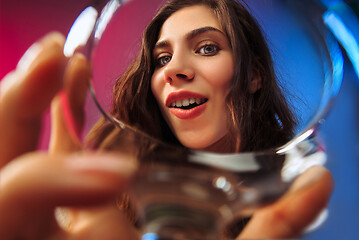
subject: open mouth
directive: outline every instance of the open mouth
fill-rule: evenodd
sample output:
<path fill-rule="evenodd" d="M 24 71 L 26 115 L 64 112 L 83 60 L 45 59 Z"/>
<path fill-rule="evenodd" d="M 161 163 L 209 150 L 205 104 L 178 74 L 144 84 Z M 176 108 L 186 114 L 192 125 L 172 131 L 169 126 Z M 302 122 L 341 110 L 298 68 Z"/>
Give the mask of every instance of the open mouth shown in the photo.
<path fill-rule="evenodd" d="M 174 102 L 173 102 L 168 106 L 171 108 L 178 108 L 186 110 L 194 108 L 203 104 L 207 102 L 209 100 L 206 98 L 187 98 L 189 99 L 184 99 L 178 100 Z"/>

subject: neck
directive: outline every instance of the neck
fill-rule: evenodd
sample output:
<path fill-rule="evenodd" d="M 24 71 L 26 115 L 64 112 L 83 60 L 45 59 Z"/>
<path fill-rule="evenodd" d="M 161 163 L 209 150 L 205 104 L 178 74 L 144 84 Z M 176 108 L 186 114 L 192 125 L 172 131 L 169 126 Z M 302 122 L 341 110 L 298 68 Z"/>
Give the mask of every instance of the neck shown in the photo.
<path fill-rule="evenodd" d="M 201 150 L 209 152 L 218 153 L 231 153 L 238 152 L 238 146 L 236 145 L 240 145 L 235 143 L 240 141 L 237 140 L 235 141 L 230 137 L 229 134 L 226 134 L 226 135 L 216 142 L 209 146 Z"/>

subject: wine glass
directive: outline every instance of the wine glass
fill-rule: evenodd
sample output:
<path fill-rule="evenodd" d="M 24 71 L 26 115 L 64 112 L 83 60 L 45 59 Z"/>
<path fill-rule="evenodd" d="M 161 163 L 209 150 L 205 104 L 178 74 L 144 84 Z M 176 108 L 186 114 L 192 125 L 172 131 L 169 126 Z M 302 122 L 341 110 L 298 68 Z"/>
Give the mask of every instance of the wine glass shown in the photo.
<path fill-rule="evenodd" d="M 143 30 L 163 1 L 159 0 L 112 0 L 99 2 L 98 5 L 86 8 L 75 22 L 67 38 L 64 50 L 65 54 L 70 55 L 75 51 L 81 51 L 87 56 L 92 68 L 92 77 L 90 84 L 92 99 L 88 101 L 87 115 L 91 116 L 85 127 L 85 132 L 92 127 L 101 114 L 118 127 L 149 139 L 157 149 L 140 161 L 140 167 L 129 192 L 139 218 L 138 225 L 142 234 L 142 239 L 221 239 L 226 237 L 222 234 L 233 222 L 249 217 L 258 208 L 274 201 L 284 194 L 296 178 L 313 165 L 325 165 L 326 157 L 322 143 L 317 136 L 317 130 L 340 88 L 342 79 L 343 59 L 338 43 L 325 26 L 323 19 L 323 10 L 311 1 L 290 1 L 274 0 L 264 2 L 248 1 L 250 12 L 258 19 L 273 49 L 276 70 L 283 85 L 288 91 L 288 102 L 295 106 L 295 113 L 300 120 L 294 138 L 279 148 L 256 152 L 217 154 L 192 150 L 169 145 L 138 131 L 110 114 L 112 90 L 115 81 L 135 57 L 138 51 Z M 312 4 L 309 9 L 306 4 Z"/>

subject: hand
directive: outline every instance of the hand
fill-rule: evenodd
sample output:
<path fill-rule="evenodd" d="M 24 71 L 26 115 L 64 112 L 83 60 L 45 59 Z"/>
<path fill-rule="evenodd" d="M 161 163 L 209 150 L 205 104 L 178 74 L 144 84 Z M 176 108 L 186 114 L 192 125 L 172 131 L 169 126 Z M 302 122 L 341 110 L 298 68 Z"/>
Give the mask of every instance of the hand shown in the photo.
<path fill-rule="evenodd" d="M 305 230 L 307 226 L 313 222 L 318 215 L 326 206 L 333 188 L 333 182 L 331 174 L 324 168 L 320 166 L 314 166 L 308 170 L 295 181 L 288 193 L 276 202 L 257 211 L 237 239 L 284 239 L 298 237 Z"/>
<path fill-rule="evenodd" d="M 126 156 L 97 153 L 80 153 L 81 146 L 74 136 L 74 129 L 81 127 L 83 115 L 82 109 L 87 90 L 86 85 L 90 73 L 85 58 L 79 54 L 68 60 L 62 52 L 65 37 L 56 33 L 52 33 L 33 45 L 20 61 L 16 69 L 7 75 L 1 83 L 0 110 L 0 239 L 113 239 L 116 235 L 123 239 L 136 239 L 136 233 L 123 215 L 110 204 L 118 193 L 122 192 L 128 184 L 130 178 L 136 167 Z M 41 121 L 43 113 L 52 102 L 52 133 L 49 153 L 35 152 L 41 128 Z M 71 206 L 77 210 L 68 211 L 74 215 L 71 229 L 65 230 L 59 227 L 54 216 L 54 210 L 56 206 Z M 72 114 L 74 125 L 72 130 L 67 127 L 68 116 L 63 116 L 64 98 L 68 104 L 67 108 Z"/>

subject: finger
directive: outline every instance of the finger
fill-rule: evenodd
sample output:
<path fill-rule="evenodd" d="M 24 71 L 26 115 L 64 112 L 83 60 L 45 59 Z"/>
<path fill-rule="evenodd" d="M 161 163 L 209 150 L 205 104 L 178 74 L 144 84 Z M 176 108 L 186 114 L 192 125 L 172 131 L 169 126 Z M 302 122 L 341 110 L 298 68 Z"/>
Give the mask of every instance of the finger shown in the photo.
<path fill-rule="evenodd" d="M 84 106 L 88 88 L 88 81 L 90 74 L 89 68 L 86 60 L 84 56 L 76 53 L 69 62 L 65 73 L 64 82 L 64 89 L 53 101 L 51 105 L 52 126 L 51 133 L 50 145 L 49 149 L 50 153 L 69 152 L 79 150 L 81 147 L 80 137 L 84 119 Z"/>
<path fill-rule="evenodd" d="M 296 237 L 300 235 L 303 230 L 311 223 L 315 220 L 316 216 L 321 212 L 328 202 L 333 186 L 333 182 L 331 174 L 322 167 L 317 166 L 311 168 L 300 177 L 288 194 L 283 197 L 277 202 L 258 211 L 254 214 L 251 220 L 240 235 L 238 239 L 275 239 Z"/>
<path fill-rule="evenodd" d="M 69 232 L 73 238 L 80 239 L 92 240 L 103 239 L 121 239 L 132 240 L 139 239 L 138 233 L 133 224 L 131 224 L 122 212 L 112 204 L 107 204 L 99 206 L 83 209 L 75 209 L 75 214 L 72 214 L 72 218 L 70 218 L 69 223 L 67 227 L 67 232 Z"/>
<path fill-rule="evenodd" d="M 12 159 L 26 152 L 36 149 L 41 125 L 41 120 L 43 112 L 48 108 L 51 100 L 62 87 L 62 83 L 64 68 L 67 61 L 62 51 L 64 42 L 64 37 L 56 32 L 48 35 L 32 46 L 24 55 L 20 61 L 15 71 L 9 74 L 1 81 L 0 108 L 0 144 L 1 148 L 0 155 L 0 167 L 4 165 Z"/>
<path fill-rule="evenodd" d="M 123 155 L 97 154 L 80 154 L 63 157 L 57 156 L 49 156 L 45 154 L 35 153 L 24 155 L 8 164 L 1 170 L 0 195 L 0 220 L 1 224 L 0 228 L 1 236 L 13 236 L 15 231 L 36 231 L 30 227 L 39 226 L 48 226 L 51 218 L 53 218 L 53 210 L 55 206 L 86 206 L 98 204 L 114 199 L 117 194 L 125 189 L 129 181 L 132 174 L 136 168 L 135 162 Z M 42 229 L 36 229 L 39 231 L 45 231 Z M 51 228 L 52 224 L 48 227 Z"/>

